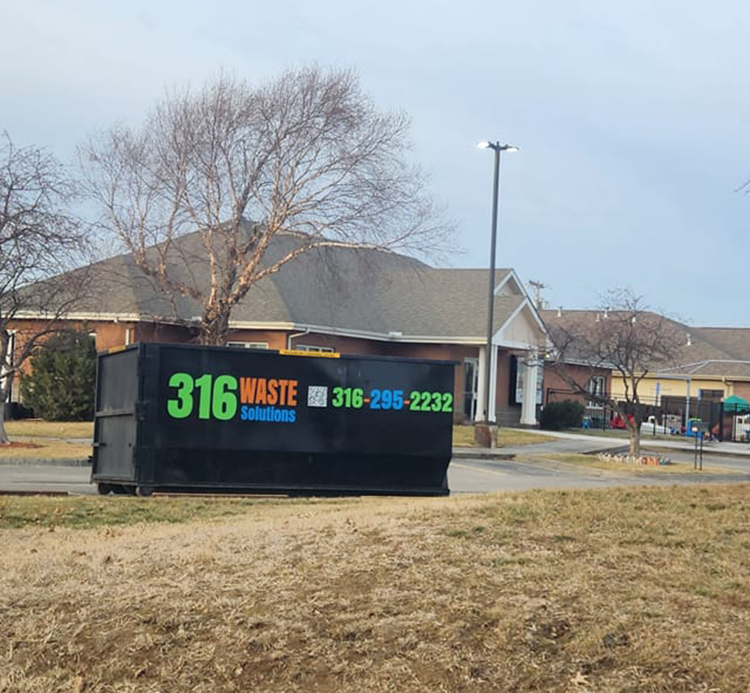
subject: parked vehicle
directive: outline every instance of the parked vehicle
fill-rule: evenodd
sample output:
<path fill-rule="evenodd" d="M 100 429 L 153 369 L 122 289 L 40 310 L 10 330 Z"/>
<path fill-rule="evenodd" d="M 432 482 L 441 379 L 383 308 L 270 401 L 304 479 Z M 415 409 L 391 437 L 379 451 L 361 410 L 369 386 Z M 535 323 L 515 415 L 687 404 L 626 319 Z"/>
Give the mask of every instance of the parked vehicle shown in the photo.
<path fill-rule="evenodd" d="M 663 425 L 658 424 L 656 416 L 648 416 L 648 421 L 641 423 L 641 433 L 653 435 L 658 434 L 666 434 L 673 433 L 674 431 Z"/>
<path fill-rule="evenodd" d="M 750 414 L 743 415 L 739 415 L 735 417 L 734 433 L 735 441 L 742 442 L 750 442 Z"/>

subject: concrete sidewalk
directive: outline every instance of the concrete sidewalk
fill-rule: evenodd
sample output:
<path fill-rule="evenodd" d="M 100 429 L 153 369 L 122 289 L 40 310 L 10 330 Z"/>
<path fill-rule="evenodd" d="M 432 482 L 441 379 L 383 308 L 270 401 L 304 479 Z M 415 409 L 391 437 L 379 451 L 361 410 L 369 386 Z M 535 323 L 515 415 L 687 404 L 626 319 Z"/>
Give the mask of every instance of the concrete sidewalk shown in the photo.
<path fill-rule="evenodd" d="M 547 454 L 566 454 L 609 452 L 622 450 L 627 447 L 627 440 L 612 438 L 573 435 L 569 436 L 563 435 L 559 437 L 553 433 L 554 440 L 544 440 L 537 444 L 532 443 L 528 444 L 495 448 L 457 447 L 453 448 L 453 459 L 513 460 L 517 455 L 526 454 L 540 455 Z M 543 433 L 538 431 L 530 431 L 524 430 L 524 432 Z M 548 432 L 544 432 L 545 437 L 549 437 Z"/>
<path fill-rule="evenodd" d="M 513 459 L 515 455 L 523 453 L 564 452 L 589 454 L 628 448 L 628 439 L 609 436 L 597 436 L 565 431 L 541 431 L 534 429 L 509 429 L 555 437 L 556 441 L 546 441 L 538 444 L 522 445 L 491 449 L 485 448 L 458 447 L 453 449 L 453 456 L 457 458 L 492 459 Z M 641 447 L 645 450 L 672 450 L 692 453 L 695 449 L 695 439 L 676 435 L 673 440 L 653 439 L 646 434 L 641 436 Z M 750 460 L 750 446 L 746 443 L 728 443 L 716 441 L 703 441 L 703 454 L 742 458 Z"/>
<path fill-rule="evenodd" d="M 590 452 L 589 448 L 602 449 L 628 447 L 628 439 L 608 436 L 598 436 L 568 432 L 544 431 L 533 429 L 516 429 L 531 433 L 552 436 L 562 440 L 581 441 L 582 452 Z M 682 436 L 674 436 L 674 439 L 655 439 L 644 433 L 641 437 L 641 445 L 643 449 L 674 450 L 693 453 L 694 449 L 694 439 Z M 704 454 L 731 456 L 750 459 L 750 444 L 713 441 L 704 441 L 703 448 Z"/>

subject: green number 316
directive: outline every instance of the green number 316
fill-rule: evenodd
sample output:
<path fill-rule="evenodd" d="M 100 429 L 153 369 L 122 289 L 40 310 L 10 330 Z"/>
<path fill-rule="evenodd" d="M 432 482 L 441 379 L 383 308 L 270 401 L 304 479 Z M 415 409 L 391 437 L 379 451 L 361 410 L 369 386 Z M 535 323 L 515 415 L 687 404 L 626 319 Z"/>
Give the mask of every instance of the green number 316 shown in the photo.
<path fill-rule="evenodd" d="M 235 416 L 237 409 L 237 398 L 236 394 L 238 383 L 235 377 L 227 375 L 220 375 L 215 378 L 211 375 L 207 374 L 195 379 L 189 373 L 179 372 L 173 374 L 169 381 L 169 386 L 176 389 L 176 398 L 167 400 L 167 411 L 172 418 L 181 419 L 189 417 L 193 412 L 195 400 L 194 390 L 198 390 L 198 419 L 208 420 L 212 417 L 219 420 L 229 420 Z"/>

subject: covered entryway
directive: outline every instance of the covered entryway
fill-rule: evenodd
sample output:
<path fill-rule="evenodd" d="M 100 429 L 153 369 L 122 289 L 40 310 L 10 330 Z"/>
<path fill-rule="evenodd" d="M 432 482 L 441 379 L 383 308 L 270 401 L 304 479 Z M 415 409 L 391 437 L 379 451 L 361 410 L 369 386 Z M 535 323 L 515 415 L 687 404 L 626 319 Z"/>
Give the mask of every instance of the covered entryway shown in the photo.
<path fill-rule="evenodd" d="M 524 298 L 497 329 L 492 340 L 492 351 L 488 360 L 485 346 L 479 347 L 477 395 L 477 404 L 474 416 L 475 421 L 492 421 L 502 425 L 519 424 L 532 427 L 537 424 L 537 406 L 541 405 L 543 373 L 543 354 L 550 345 L 545 327 L 532 303 L 524 293 Z M 496 289 L 496 300 L 501 301 L 506 297 L 513 298 L 513 288 L 504 283 Z M 490 368 L 490 381 L 489 412 L 486 412 L 486 368 Z"/>

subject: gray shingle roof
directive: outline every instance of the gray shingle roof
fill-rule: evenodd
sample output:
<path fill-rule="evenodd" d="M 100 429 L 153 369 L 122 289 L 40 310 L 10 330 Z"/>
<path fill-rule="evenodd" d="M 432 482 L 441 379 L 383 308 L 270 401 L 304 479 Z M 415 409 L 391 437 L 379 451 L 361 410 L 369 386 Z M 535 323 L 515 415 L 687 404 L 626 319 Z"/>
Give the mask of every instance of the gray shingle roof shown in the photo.
<path fill-rule="evenodd" d="M 669 320 L 679 334 L 684 335 L 684 341 L 676 366 L 668 368 L 666 372 L 677 375 L 696 375 L 738 377 L 750 377 L 750 328 L 712 327 L 692 327 L 675 320 Z M 557 310 L 543 310 L 540 315 L 553 336 L 557 328 L 563 328 L 581 321 L 594 321 L 603 311 L 581 310 L 562 310 L 559 315 Z"/>
<path fill-rule="evenodd" d="M 750 360 L 711 360 L 692 364 L 687 364 L 675 370 L 670 370 L 669 373 L 678 373 L 682 375 L 703 376 L 734 378 L 750 378 Z"/>
<path fill-rule="evenodd" d="M 704 341 L 735 359 L 750 360 L 750 328 L 705 327 L 696 328 L 695 333 Z"/>
<path fill-rule="evenodd" d="M 404 255 L 369 249 L 325 248 L 306 253 L 257 283 L 232 312 L 231 323 L 289 323 L 384 335 L 398 331 L 404 336 L 450 337 L 482 340 L 486 331 L 487 269 L 437 269 Z M 94 296 L 79 307 L 77 311 L 140 316 L 144 319 L 187 320 L 202 313 L 201 303 L 181 296 L 172 304 L 137 267 L 130 255 L 121 255 L 94 265 Z M 179 240 L 186 259 L 174 257 L 172 271 L 183 277 L 191 276 L 199 283 L 207 285 L 208 268 L 198 234 L 191 234 Z M 495 330 L 524 302 L 524 296 L 504 295 L 495 298 Z M 276 236 L 263 260 L 268 264 L 291 248 L 296 241 L 293 237 Z M 501 282 L 511 270 L 498 269 L 495 282 Z"/>

